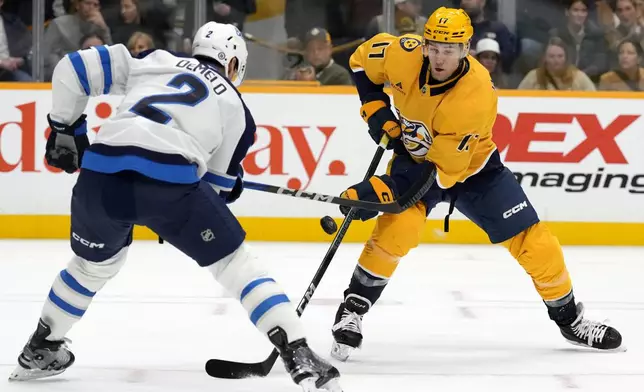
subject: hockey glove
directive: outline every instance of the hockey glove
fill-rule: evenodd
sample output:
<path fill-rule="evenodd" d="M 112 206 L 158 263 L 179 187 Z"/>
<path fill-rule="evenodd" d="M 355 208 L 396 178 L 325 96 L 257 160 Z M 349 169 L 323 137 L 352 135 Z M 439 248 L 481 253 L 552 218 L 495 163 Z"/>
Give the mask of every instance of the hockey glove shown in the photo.
<path fill-rule="evenodd" d="M 375 100 L 363 104 L 360 110 L 361 115 L 364 121 L 366 121 L 369 127 L 369 133 L 372 139 L 378 144 L 379 144 L 384 132 L 388 134 L 391 140 L 399 138 L 401 134 L 401 128 L 398 120 L 387 104 L 381 100 Z M 392 143 L 388 143 L 387 149 L 392 149 Z"/>
<path fill-rule="evenodd" d="M 395 183 L 388 174 L 379 176 L 373 176 L 369 179 L 359 183 L 349 188 L 340 195 L 341 197 L 353 200 L 359 200 L 373 202 L 386 203 L 393 202 L 398 196 Z M 378 216 L 378 211 L 359 209 L 356 215 L 363 221 L 365 221 Z M 340 206 L 340 210 L 345 217 L 349 213 L 350 207 L 344 206 Z"/>
<path fill-rule="evenodd" d="M 236 201 L 240 196 L 243 190 L 243 179 L 244 173 L 242 165 L 240 163 L 239 168 L 239 172 L 234 186 L 232 190 L 228 194 L 225 199 L 226 204 L 230 204 Z"/>
<path fill-rule="evenodd" d="M 68 173 L 73 173 L 80 168 L 84 152 L 89 145 L 87 134 L 86 114 L 82 114 L 75 122 L 70 125 L 66 125 L 52 120 L 48 114 L 47 119 L 51 128 L 51 132 L 47 140 L 45 157 L 46 161 L 49 165 L 63 170 Z"/>

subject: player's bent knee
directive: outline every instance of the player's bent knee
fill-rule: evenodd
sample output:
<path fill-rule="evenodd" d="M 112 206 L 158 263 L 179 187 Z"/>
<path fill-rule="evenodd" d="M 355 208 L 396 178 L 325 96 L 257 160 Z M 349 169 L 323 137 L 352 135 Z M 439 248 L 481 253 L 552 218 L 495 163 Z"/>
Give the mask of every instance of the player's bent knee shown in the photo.
<path fill-rule="evenodd" d="M 536 289 L 544 300 L 554 300 L 564 297 L 569 294 L 572 289 L 572 283 L 564 261 L 562 249 L 557 239 L 543 222 L 539 222 L 516 236 L 502 243 L 531 277 Z"/>
<path fill-rule="evenodd" d="M 101 262 L 92 262 L 84 259 L 78 256 L 74 256 L 68 265 L 65 271 L 71 276 L 83 287 L 92 292 L 97 292 L 112 278 L 119 272 L 125 262 L 127 257 L 128 247 L 124 247 L 120 251 L 110 258 Z"/>
<path fill-rule="evenodd" d="M 371 237 L 367 242 L 359 259 L 359 266 L 372 276 L 384 279 L 390 278 L 397 267 L 400 259 L 419 244 L 426 217 L 424 203 L 420 202 L 399 214 L 383 214 L 377 220 L 376 226 Z"/>
<path fill-rule="evenodd" d="M 392 255 L 398 257 L 402 257 L 419 244 L 426 219 L 426 210 L 423 201 L 418 203 L 399 214 L 383 214 L 377 220 L 376 226 L 372 235 L 371 240 L 375 246 Z"/>
<path fill-rule="evenodd" d="M 229 255 L 207 267 L 219 283 L 230 292 L 231 295 L 238 297 L 241 293 L 242 286 L 246 284 L 249 279 L 257 278 L 266 275 L 266 271 L 259 265 L 253 256 L 250 248 L 245 242 L 238 249 Z"/>
<path fill-rule="evenodd" d="M 269 276 L 263 267 L 252 254 L 249 246 L 244 242 L 236 251 L 208 267 L 215 278 L 228 292 L 239 300 L 247 311 L 252 323 L 261 331 L 266 333 L 275 327 L 280 326 L 286 331 L 290 342 L 304 337 L 304 330 L 288 298 L 276 281 Z"/>

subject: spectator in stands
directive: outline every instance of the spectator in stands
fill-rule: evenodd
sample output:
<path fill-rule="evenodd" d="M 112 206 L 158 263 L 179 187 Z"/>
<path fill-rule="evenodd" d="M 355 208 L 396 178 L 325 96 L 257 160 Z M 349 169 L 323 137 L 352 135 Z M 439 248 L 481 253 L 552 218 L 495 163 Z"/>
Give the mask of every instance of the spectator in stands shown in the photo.
<path fill-rule="evenodd" d="M 499 43 L 501 51 L 501 60 L 502 70 L 508 74 L 511 70 L 512 65 L 516 57 L 516 40 L 514 36 L 503 23 L 487 19 L 484 11 L 486 0 L 461 0 L 460 7 L 465 10 L 471 19 L 474 30 L 474 35 L 472 39 L 472 46 L 475 47 L 479 39 L 486 38 L 491 38 L 495 40 Z"/>
<path fill-rule="evenodd" d="M 567 8 L 565 11 L 566 21 L 566 25 L 552 30 L 550 35 L 559 37 L 567 44 L 567 52 L 570 56 L 570 62 L 587 75 L 595 82 L 598 82 L 600 76 L 609 69 L 608 60 L 608 48 L 605 42 L 604 34 L 588 17 L 588 9 L 587 0 L 567 0 Z"/>
<path fill-rule="evenodd" d="M 422 35 L 427 17 L 421 16 L 422 6 L 421 0 L 395 0 L 394 25 L 395 30 L 392 34 L 397 35 L 401 35 L 410 33 Z M 368 39 L 381 32 L 386 32 L 385 17 L 381 14 L 373 18 L 366 29 L 365 38 Z"/>
<path fill-rule="evenodd" d="M 519 85 L 517 89 L 544 90 L 565 90 L 588 91 L 594 91 L 595 87 L 593 83 L 587 75 L 571 64 L 567 55 L 567 45 L 558 37 L 551 38 L 546 47 L 541 66 L 529 72 Z"/>
<path fill-rule="evenodd" d="M 523 75 L 535 68 L 539 65 L 544 48 L 551 36 L 550 33 L 553 27 L 566 22 L 558 20 L 563 16 L 565 8 L 562 4 L 562 0 L 516 0 L 517 14 L 517 38 L 520 49 L 517 60 L 514 65 L 517 72 Z"/>
<path fill-rule="evenodd" d="M 146 1 L 147 7 L 145 8 L 140 0 L 120 0 L 120 11 L 117 17 L 110 25 L 113 32 L 112 36 L 114 43 L 121 43 L 127 45 L 132 35 L 136 32 L 144 32 L 153 38 L 155 46 L 161 48 L 167 48 L 167 41 L 166 34 L 170 31 L 172 27 L 169 20 L 170 13 L 161 1 Z"/>
<path fill-rule="evenodd" d="M 0 10 L 0 81 L 11 81 L 20 82 L 32 80 L 28 67 L 29 63 L 27 60 L 31 50 L 32 44 L 31 34 L 26 26 L 17 15 L 8 13 L 3 10 Z M 0 0 L 0 9 L 3 5 L 3 0 Z"/>
<path fill-rule="evenodd" d="M 317 81 L 315 69 L 313 66 L 305 62 L 303 62 L 296 67 L 293 73 L 293 80 L 300 81 Z"/>
<path fill-rule="evenodd" d="M 147 50 L 155 48 L 154 42 L 151 36 L 143 32 L 136 32 L 132 34 L 127 44 L 127 46 L 132 56 L 135 57 L 140 53 Z"/>
<path fill-rule="evenodd" d="M 598 0 L 599 18 L 604 29 L 606 38 L 610 46 L 610 48 L 615 54 L 621 41 L 625 39 L 633 39 L 640 43 L 640 45 L 644 44 L 644 27 L 639 22 L 639 12 L 635 0 L 617 0 L 615 7 L 618 21 L 616 26 L 614 16 L 606 0 Z"/>
<path fill-rule="evenodd" d="M 484 38 L 479 40 L 476 46 L 475 52 L 475 56 L 488 71 L 496 88 L 502 89 L 506 89 L 510 88 L 509 83 L 506 77 L 502 72 L 500 63 L 501 53 L 499 43 L 493 39 L 489 38 Z"/>
<path fill-rule="evenodd" d="M 127 43 L 134 32 L 141 30 L 141 17 L 139 0 L 121 0 L 120 5 L 120 11 L 117 18 L 110 25 L 113 31 L 112 37 L 114 43 L 128 44 Z"/>
<path fill-rule="evenodd" d="M 331 38 L 328 32 L 322 28 L 314 28 L 307 33 L 304 41 L 305 47 L 305 60 L 314 67 L 316 74 L 316 79 L 323 85 L 352 85 L 352 80 L 349 71 L 345 68 L 335 63 L 332 57 L 332 49 Z"/>
<path fill-rule="evenodd" d="M 624 39 L 633 38 L 641 42 L 643 32 L 643 27 L 639 22 L 639 13 L 636 2 L 633 0 L 618 0 L 616 4 L 616 13 L 620 22 L 617 28 L 617 30 L 620 36 L 620 41 Z M 619 45 L 618 41 L 617 45 Z"/>
<path fill-rule="evenodd" d="M 96 34 L 92 33 L 83 37 L 80 42 L 80 49 L 88 49 L 92 47 L 100 46 L 105 44 L 102 37 Z"/>
<path fill-rule="evenodd" d="M 641 61 L 643 57 L 643 50 L 637 41 L 630 39 L 626 39 L 619 44 L 618 49 L 618 68 L 612 71 L 608 72 L 601 76 L 599 86 L 599 90 L 620 91 L 644 91 L 644 68 L 641 67 Z"/>
<path fill-rule="evenodd" d="M 91 34 L 98 34 L 106 44 L 112 44 L 110 31 L 101 13 L 99 0 L 74 0 L 72 3 L 75 11 L 73 14 L 60 16 L 52 21 L 47 28 L 44 35 L 45 67 L 45 76 L 46 80 L 51 80 L 51 76 L 54 68 L 60 59 L 68 53 L 81 49 L 79 44 L 83 36 Z"/>

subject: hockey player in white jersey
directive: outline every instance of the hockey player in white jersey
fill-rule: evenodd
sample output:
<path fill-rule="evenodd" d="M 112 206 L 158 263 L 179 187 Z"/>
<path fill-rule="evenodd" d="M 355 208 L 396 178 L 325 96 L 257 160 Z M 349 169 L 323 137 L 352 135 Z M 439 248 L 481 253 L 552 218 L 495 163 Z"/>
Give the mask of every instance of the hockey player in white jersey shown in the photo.
<path fill-rule="evenodd" d="M 132 238 L 133 224 L 145 225 L 212 273 L 219 283 L 238 298 L 254 324 L 276 346 L 291 377 L 305 391 L 329 390 L 340 391 L 338 370 L 319 357 L 308 347 L 301 321 L 282 289 L 255 260 L 244 240 L 246 234 L 226 205 L 239 197 L 243 187 L 241 162 L 254 140 L 255 122 L 235 87 L 243 83 L 248 50 L 237 27 L 209 22 L 196 33 L 191 58 L 181 58 L 162 50 L 153 51 L 142 58 L 132 58 L 124 45 L 102 46 L 71 53 L 59 62 L 53 74 L 53 106 L 48 118 L 52 131 L 46 146 L 46 162 L 71 174 L 80 169 L 71 204 L 71 244 L 74 255 L 67 266 L 54 280 L 36 329 L 18 358 L 18 365 L 9 380 L 29 380 L 61 374 L 76 360 L 67 345 L 66 334 L 87 310 L 94 296 L 123 266 Z M 115 114 L 103 125 L 94 142 L 89 146 L 84 112 L 89 97 L 102 94 L 125 95 Z"/>

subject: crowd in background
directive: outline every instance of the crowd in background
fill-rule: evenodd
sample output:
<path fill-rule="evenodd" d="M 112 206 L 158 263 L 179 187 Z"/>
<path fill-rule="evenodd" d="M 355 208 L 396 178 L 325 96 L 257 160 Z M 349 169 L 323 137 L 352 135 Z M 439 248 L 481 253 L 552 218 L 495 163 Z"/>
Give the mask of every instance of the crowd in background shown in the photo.
<path fill-rule="evenodd" d="M 395 34 L 422 33 L 428 15 L 439 6 L 462 7 L 472 19 L 475 32 L 469 52 L 488 69 L 497 88 L 510 89 L 581 90 L 585 91 L 602 90 L 643 91 L 644 87 L 644 0 L 516 0 L 515 26 L 508 27 L 501 20 L 501 0 L 395 0 L 395 10 L 393 15 Z M 121 43 L 127 46 L 133 55 L 150 48 L 160 48 L 189 53 L 191 37 L 195 28 L 193 0 L 43 0 L 45 4 L 45 28 L 42 49 L 44 53 L 45 79 L 49 81 L 57 61 L 71 51 L 96 45 Z M 347 85 L 352 83 L 348 68 L 348 59 L 357 43 L 387 29 L 381 0 L 285 0 L 284 27 L 286 41 L 273 43 L 283 48 L 283 79 L 316 82 L 323 85 Z M 23 0 L 0 0 L 0 81 L 30 81 L 32 49 L 31 27 L 32 21 L 32 2 Z M 234 23 L 243 31 L 248 18 L 258 10 L 256 0 L 206 0 L 205 20 Z M 260 37 L 270 42 L 272 37 Z"/>

